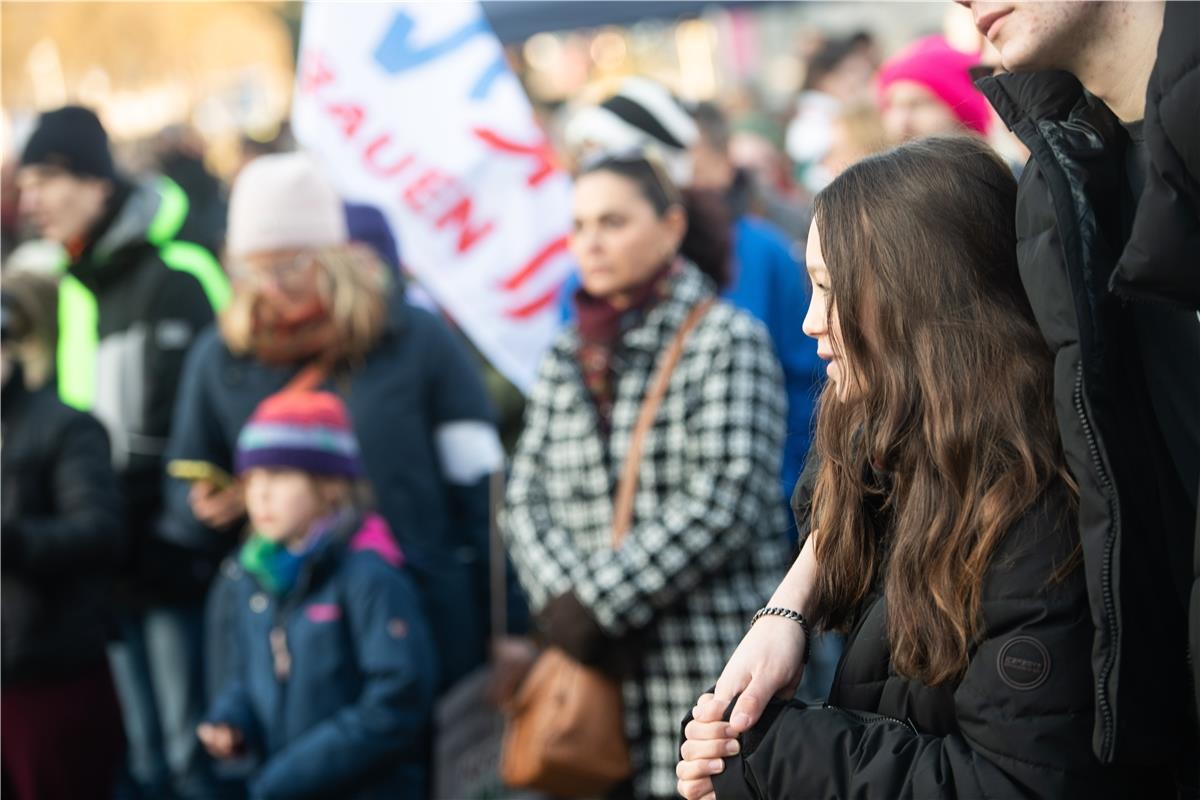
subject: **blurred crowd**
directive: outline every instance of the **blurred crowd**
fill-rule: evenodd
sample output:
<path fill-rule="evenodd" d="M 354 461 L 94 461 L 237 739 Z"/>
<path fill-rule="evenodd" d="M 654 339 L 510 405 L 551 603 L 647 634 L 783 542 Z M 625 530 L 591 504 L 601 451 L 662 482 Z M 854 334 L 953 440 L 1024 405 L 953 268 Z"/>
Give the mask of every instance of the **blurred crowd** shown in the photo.
<path fill-rule="evenodd" d="M 1032 482 L 1074 497 L 1052 507 L 1066 516 L 1126 504 L 1125 530 L 1190 531 L 1196 520 L 1194 311 L 1114 310 L 1105 300 L 1089 334 L 1074 309 L 1096 286 L 1060 290 L 1071 333 L 1059 313 L 1024 297 L 1038 258 L 1067 235 L 997 231 L 987 247 L 1009 247 L 1004 277 L 987 276 L 986 220 L 1011 226 L 1024 177 L 1067 202 L 1042 159 L 1074 157 L 1095 142 L 1066 141 L 1070 103 L 1040 117 L 1064 125 L 1058 139 L 1037 127 L 1040 109 L 1006 110 L 1016 84 L 994 84 L 991 102 L 974 81 L 1012 77 L 997 54 L 965 53 L 933 34 L 885 56 L 869 31 L 824 40 L 787 115 L 770 112 L 747 89 L 717 102 L 689 103 L 645 76 L 628 79 L 598 104 L 570 103 L 545 118 L 561 164 L 573 175 L 571 252 L 577 273 L 561 289 L 562 331 L 524 398 L 476 350 L 404 270 L 405 252 L 379 209 L 344 202 L 320 165 L 285 133 L 268 145 L 246 139 L 243 162 L 227 183 L 206 168 L 204 144 L 190 129 L 169 129 L 123 163 L 94 111 L 77 105 L 45 111 L 3 172 L 3 794 L 16 798 L 435 797 L 438 702 L 488 667 L 488 701 L 509 709 L 531 667 L 553 647 L 615 681 L 622 703 L 629 769 L 600 794 L 626 798 L 711 796 L 713 774 L 680 765 L 680 720 L 720 723 L 696 703 L 720 679 L 725 706 L 744 689 L 726 670 L 755 613 L 804 565 L 810 529 L 842 524 L 812 509 L 812 495 L 847 500 L 839 480 L 867 480 L 860 498 L 886 525 L 905 519 L 893 486 L 906 487 L 908 440 L 920 437 L 920 404 L 890 396 L 855 419 L 860 440 L 820 431 L 841 359 L 827 351 L 828 335 L 805 311 L 844 290 L 823 266 L 851 254 L 883 264 L 900 253 L 930 253 L 927 279 L 963 303 L 905 307 L 893 285 L 855 278 L 855 294 L 899 330 L 889 302 L 968 341 L 988 324 L 1012 325 L 1015 354 L 1046 369 L 1029 383 L 1028 430 L 1058 439 L 1053 403 L 1067 416 L 1078 406 L 1065 457 L 991 432 L 998 461 L 968 442 L 944 457 L 991 492 L 989 482 L 1029 466 Z M 771 690 L 820 710 L 833 693 L 889 703 L 865 687 L 897 677 L 844 671 L 868 636 L 849 623 L 884 625 L 867 612 L 804 628 L 804 674 L 790 673 Z M 1084 621 L 1085 636 L 1033 631 L 1026 664 L 1047 646 L 1077 648 L 1083 699 L 1062 713 L 1086 719 L 1078 749 L 1090 755 L 1092 618 L 1176 643 L 1183 628 L 1173 601 L 1134 602 L 1155 624 L 1090 610 L 1093 546 L 1053 612 Z M 969 700 L 930 679 L 929 662 L 900 666 L 933 684 L 892 703 L 884 750 L 922 749 Z M 1024 786 L 1068 795 L 1096 779 L 1042 783 L 1015 768 L 1015 784 L 960 776 L 957 750 L 943 761 L 949 777 L 879 783 L 873 796 L 934 795 L 930 786 L 962 780 L 958 795 Z M 883 352 L 913 373 L 954 375 L 983 388 L 993 365 L 1002 381 L 1006 344 L 928 364 L 917 355 Z M 887 224 L 897 206 L 872 208 L 830 243 L 839 208 L 907 187 L 913 210 L 903 237 Z M 1188 550 L 1176 544 L 1146 545 L 1173 567 L 1134 566 L 1126 587 L 1185 581 Z M 1115 368 L 1095 355 L 1129 315 L 1161 359 L 1132 355 Z M 1101 245 L 1119 255 L 1136 203 L 1068 234 L 1113 236 Z M 807 783 L 791 796 L 862 796 L 871 783 Z M 854 461 L 856 448 L 877 447 L 888 411 L 907 418 L 893 447 Z M 1150 388 L 1114 388 L 1113 374 L 1145 362 Z M 839 725 L 793 735 L 806 752 L 847 733 Z M 1107 436 L 1118 478 L 1094 477 L 1096 442 Z M 1036 102 L 1082 96 L 1078 83 L 1030 89 Z M 855 599 L 909 596 L 883 584 L 881 567 Z M 747 767 L 747 785 L 775 786 L 766 757 Z M 922 205 L 923 179 L 962 201 Z M 1160 682 L 1187 687 L 1182 648 Z M 1068 338 L 1085 375 L 1047 351 Z M 852 576 L 868 550 L 828 554 Z M 1046 559 L 1079 560 L 1078 532 Z M 1002 598 L 982 590 L 984 615 L 1010 613 Z M 1135 678 L 1159 682 L 1126 653 L 1120 660 Z M 872 326 L 844 346 L 868 355 Z M 981 295 L 1010 296 L 998 310 L 973 306 Z M 979 736 L 1018 763 L 1031 754 Z M 1186 722 L 1153 724 L 1187 742 Z M 499 530 L 505 559 L 496 573 L 493 548 Z"/>

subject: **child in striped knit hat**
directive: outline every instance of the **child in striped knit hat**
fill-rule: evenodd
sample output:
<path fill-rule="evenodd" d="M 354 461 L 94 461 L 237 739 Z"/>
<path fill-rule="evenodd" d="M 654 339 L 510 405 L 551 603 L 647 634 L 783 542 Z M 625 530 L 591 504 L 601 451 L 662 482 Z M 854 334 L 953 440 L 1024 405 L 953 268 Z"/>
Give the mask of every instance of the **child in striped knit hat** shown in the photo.
<path fill-rule="evenodd" d="M 403 557 L 383 519 L 364 509 L 364 471 L 345 407 L 337 396 L 326 392 L 286 391 L 264 400 L 239 435 L 236 458 L 253 532 L 239 553 L 240 572 L 234 580 L 235 615 L 229 637 L 237 654 L 233 672 L 197 732 L 208 752 L 218 760 L 251 755 L 259 761 L 249 786 L 251 797 L 423 798 L 427 793 L 426 757 L 435 674 L 433 645 L 410 577 L 403 568 Z"/>

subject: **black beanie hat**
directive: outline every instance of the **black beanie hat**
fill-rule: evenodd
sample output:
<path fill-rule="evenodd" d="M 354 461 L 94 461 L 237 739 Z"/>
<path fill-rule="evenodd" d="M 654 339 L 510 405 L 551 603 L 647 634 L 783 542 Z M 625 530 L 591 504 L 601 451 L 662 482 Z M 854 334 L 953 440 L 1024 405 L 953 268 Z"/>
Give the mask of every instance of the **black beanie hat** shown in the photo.
<path fill-rule="evenodd" d="M 41 115 L 22 155 L 21 166 L 42 165 L 59 167 L 75 175 L 115 180 L 116 174 L 105 130 L 95 112 L 80 106 L 66 106 Z"/>

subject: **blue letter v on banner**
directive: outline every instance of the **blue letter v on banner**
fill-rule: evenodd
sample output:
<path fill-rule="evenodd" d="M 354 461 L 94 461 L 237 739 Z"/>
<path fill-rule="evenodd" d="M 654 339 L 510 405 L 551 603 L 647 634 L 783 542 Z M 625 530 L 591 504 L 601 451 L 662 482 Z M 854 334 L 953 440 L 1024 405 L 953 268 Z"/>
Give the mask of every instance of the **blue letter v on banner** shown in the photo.
<path fill-rule="evenodd" d="M 374 58 L 385 71 L 395 74 L 415 68 L 453 51 L 477 35 L 490 32 L 487 20 L 481 17 L 470 22 L 439 40 L 417 48 L 411 40 L 415 25 L 412 17 L 403 12 L 399 12 L 375 52 Z"/>

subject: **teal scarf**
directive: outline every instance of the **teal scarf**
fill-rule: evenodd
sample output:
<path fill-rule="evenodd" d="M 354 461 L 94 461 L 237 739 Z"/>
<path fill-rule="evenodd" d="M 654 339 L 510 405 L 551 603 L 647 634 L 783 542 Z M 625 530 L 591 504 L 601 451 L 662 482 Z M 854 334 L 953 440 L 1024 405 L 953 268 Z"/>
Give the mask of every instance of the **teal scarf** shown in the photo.
<path fill-rule="evenodd" d="M 282 543 L 269 540 L 254 532 L 242 547 L 238 560 L 246 571 L 255 577 L 266 591 L 277 597 L 283 597 L 293 589 L 306 563 L 317 553 L 322 550 L 331 533 L 339 528 L 346 513 L 334 513 L 319 519 L 314 523 L 302 547 L 293 551 Z"/>

